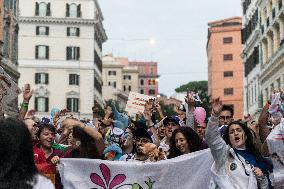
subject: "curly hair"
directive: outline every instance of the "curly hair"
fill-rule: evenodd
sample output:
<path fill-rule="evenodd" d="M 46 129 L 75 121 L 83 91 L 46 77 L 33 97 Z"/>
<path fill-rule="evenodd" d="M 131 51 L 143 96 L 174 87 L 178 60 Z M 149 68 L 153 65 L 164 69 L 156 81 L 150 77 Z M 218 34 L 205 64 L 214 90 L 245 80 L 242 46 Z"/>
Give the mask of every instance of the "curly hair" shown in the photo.
<path fill-rule="evenodd" d="M 170 140 L 170 152 L 168 158 L 174 158 L 178 156 L 182 155 L 182 154 L 178 148 L 176 147 L 176 143 L 175 138 L 178 133 L 180 133 L 184 135 L 188 144 L 190 153 L 191 152 L 193 152 L 201 150 L 201 146 L 202 144 L 201 140 L 198 135 L 194 130 L 189 127 L 180 127 L 174 131 Z"/>
<path fill-rule="evenodd" d="M 228 145 L 232 146 L 229 137 L 229 128 L 233 125 L 238 125 L 242 128 L 245 133 L 246 137 L 245 146 L 246 144 L 246 149 L 250 151 L 253 155 L 258 156 L 260 155 L 259 151 L 257 149 L 254 144 L 254 138 L 252 132 L 242 121 L 238 120 L 239 121 L 234 121 L 228 125 L 224 132 L 223 138 Z"/>
<path fill-rule="evenodd" d="M 3 154 L 0 160 L 0 189 L 32 189 L 34 184 L 36 183 L 36 176 L 38 172 L 34 162 L 34 157 L 31 137 L 29 132 L 24 123 L 18 120 L 8 118 L 0 121 L 0 154 Z"/>

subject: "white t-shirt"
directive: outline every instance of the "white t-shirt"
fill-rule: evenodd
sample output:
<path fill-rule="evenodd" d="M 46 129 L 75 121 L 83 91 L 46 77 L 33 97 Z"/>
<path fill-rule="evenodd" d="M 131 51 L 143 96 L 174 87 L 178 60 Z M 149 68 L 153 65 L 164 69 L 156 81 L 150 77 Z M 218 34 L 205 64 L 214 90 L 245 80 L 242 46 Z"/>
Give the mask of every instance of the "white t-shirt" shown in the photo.
<path fill-rule="evenodd" d="M 37 182 L 34 186 L 33 189 L 55 189 L 55 188 L 52 182 L 47 178 L 39 174 L 35 177 L 37 177 Z"/>

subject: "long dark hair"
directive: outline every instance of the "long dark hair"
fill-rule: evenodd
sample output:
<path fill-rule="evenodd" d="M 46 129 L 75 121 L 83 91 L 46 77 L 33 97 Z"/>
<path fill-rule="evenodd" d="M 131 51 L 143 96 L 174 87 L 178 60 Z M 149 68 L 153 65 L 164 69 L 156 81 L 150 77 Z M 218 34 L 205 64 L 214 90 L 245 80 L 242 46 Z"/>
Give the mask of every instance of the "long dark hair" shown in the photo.
<path fill-rule="evenodd" d="M 32 189 L 34 184 L 36 183 L 36 177 L 35 177 L 38 172 L 34 162 L 34 157 L 31 137 L 29 132 L 24 123 L 18 120 L 7 118 L 9 119 L 0 120 L 0 152 L 1 156 L 0 161 L 0 189 Z"/>
<path fill-rule="evenodd" d="M 201 150 L 201 140 L 198 135 L 194 130 L 189 127 L 180 127 L 174 131 L 170 140 L 170 152 L 168 157 L 169 159 L 172 158 L 182 155 L 182 154 L 178 148 L 176 147 L 176 143 L 175 138 L 177 133 L 182 133 L 185 137 L 187 141 L 189 148 L 190 152 L 194 152 L 200 150 Z"/>
<path fill-rule="evenodd" d="M 83 158 L 96 159 L 100 159 L 102 158 L 99 154 L 95 140 L 89 135 L 85 132 L 79 127 L 75 126 L 73 129 L 73 133 L 72 134 L 74 138 L 80 140 L 81 143 L 79 148 L 75 149 L 71 151 L 71 156 L 74 158 Z"/>
<path fill-rule="evenodd" d="M 246 149 L 252 153 L 253 155 L 258 156 L 260 155 L 259 151 L 257 149 L 254 144 L 254 138 L 252 132 L 243 122 L 239 121 L 234 121 L 228 125 L 224 132 L 223 138 L 227 144 L 231 146 L 230 140 L 229 137 L 229 128 L 233 125 L 238 125 L 242 128 L 245 133 L 246 137 L 245 146 L 246 144 Z"/>

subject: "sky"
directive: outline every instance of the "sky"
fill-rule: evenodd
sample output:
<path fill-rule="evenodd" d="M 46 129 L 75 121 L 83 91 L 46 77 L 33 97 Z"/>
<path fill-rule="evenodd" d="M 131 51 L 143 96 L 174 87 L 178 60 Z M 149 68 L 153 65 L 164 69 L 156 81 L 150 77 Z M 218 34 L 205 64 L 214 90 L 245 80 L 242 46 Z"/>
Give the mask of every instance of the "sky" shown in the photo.
<path fill-rule="evenodd" d="M 206 46 L 207 40 L 208 22 L 242 15 L 241 0 L 145 0 L 98 0 L 100 6 L 104 17 L 104 26 L 108 39 L 103 46 L 103 54 L 111 53 L 117 57 L 127 57 L 131 60 L 142 61 L 154 61 L 158 62 L 159 86 L 159 92 L 169 96 L 173 94 L 176 88 L 191 81 L 207 80 L 207 61 Z"/>

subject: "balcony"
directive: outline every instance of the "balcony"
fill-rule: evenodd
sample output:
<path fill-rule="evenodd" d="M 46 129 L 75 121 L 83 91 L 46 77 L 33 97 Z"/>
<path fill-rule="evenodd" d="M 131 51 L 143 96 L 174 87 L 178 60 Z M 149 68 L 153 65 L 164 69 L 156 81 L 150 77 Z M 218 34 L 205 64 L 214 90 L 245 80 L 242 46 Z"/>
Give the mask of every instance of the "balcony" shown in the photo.
<path fill-rule="evenodd" d="M 284 53 L 284 45 L 281 45 L 283 46 L 279 46 L 281 47 L 274 53 L 272 55 L 262 66 L 262 72 L 265 73 L 269 70 L 271 70 L 274 65 L 274 64 Z M 284 42 L 282 39 L 281 43 L 283 44 Z M 278 62 L 279 64 L 279 61 Z"/>
<path fill-rule="evenodd" d="M 272 20 L 275 18 L 276 12 L 275 8 L 273 8 L 272 11 Z"/>

